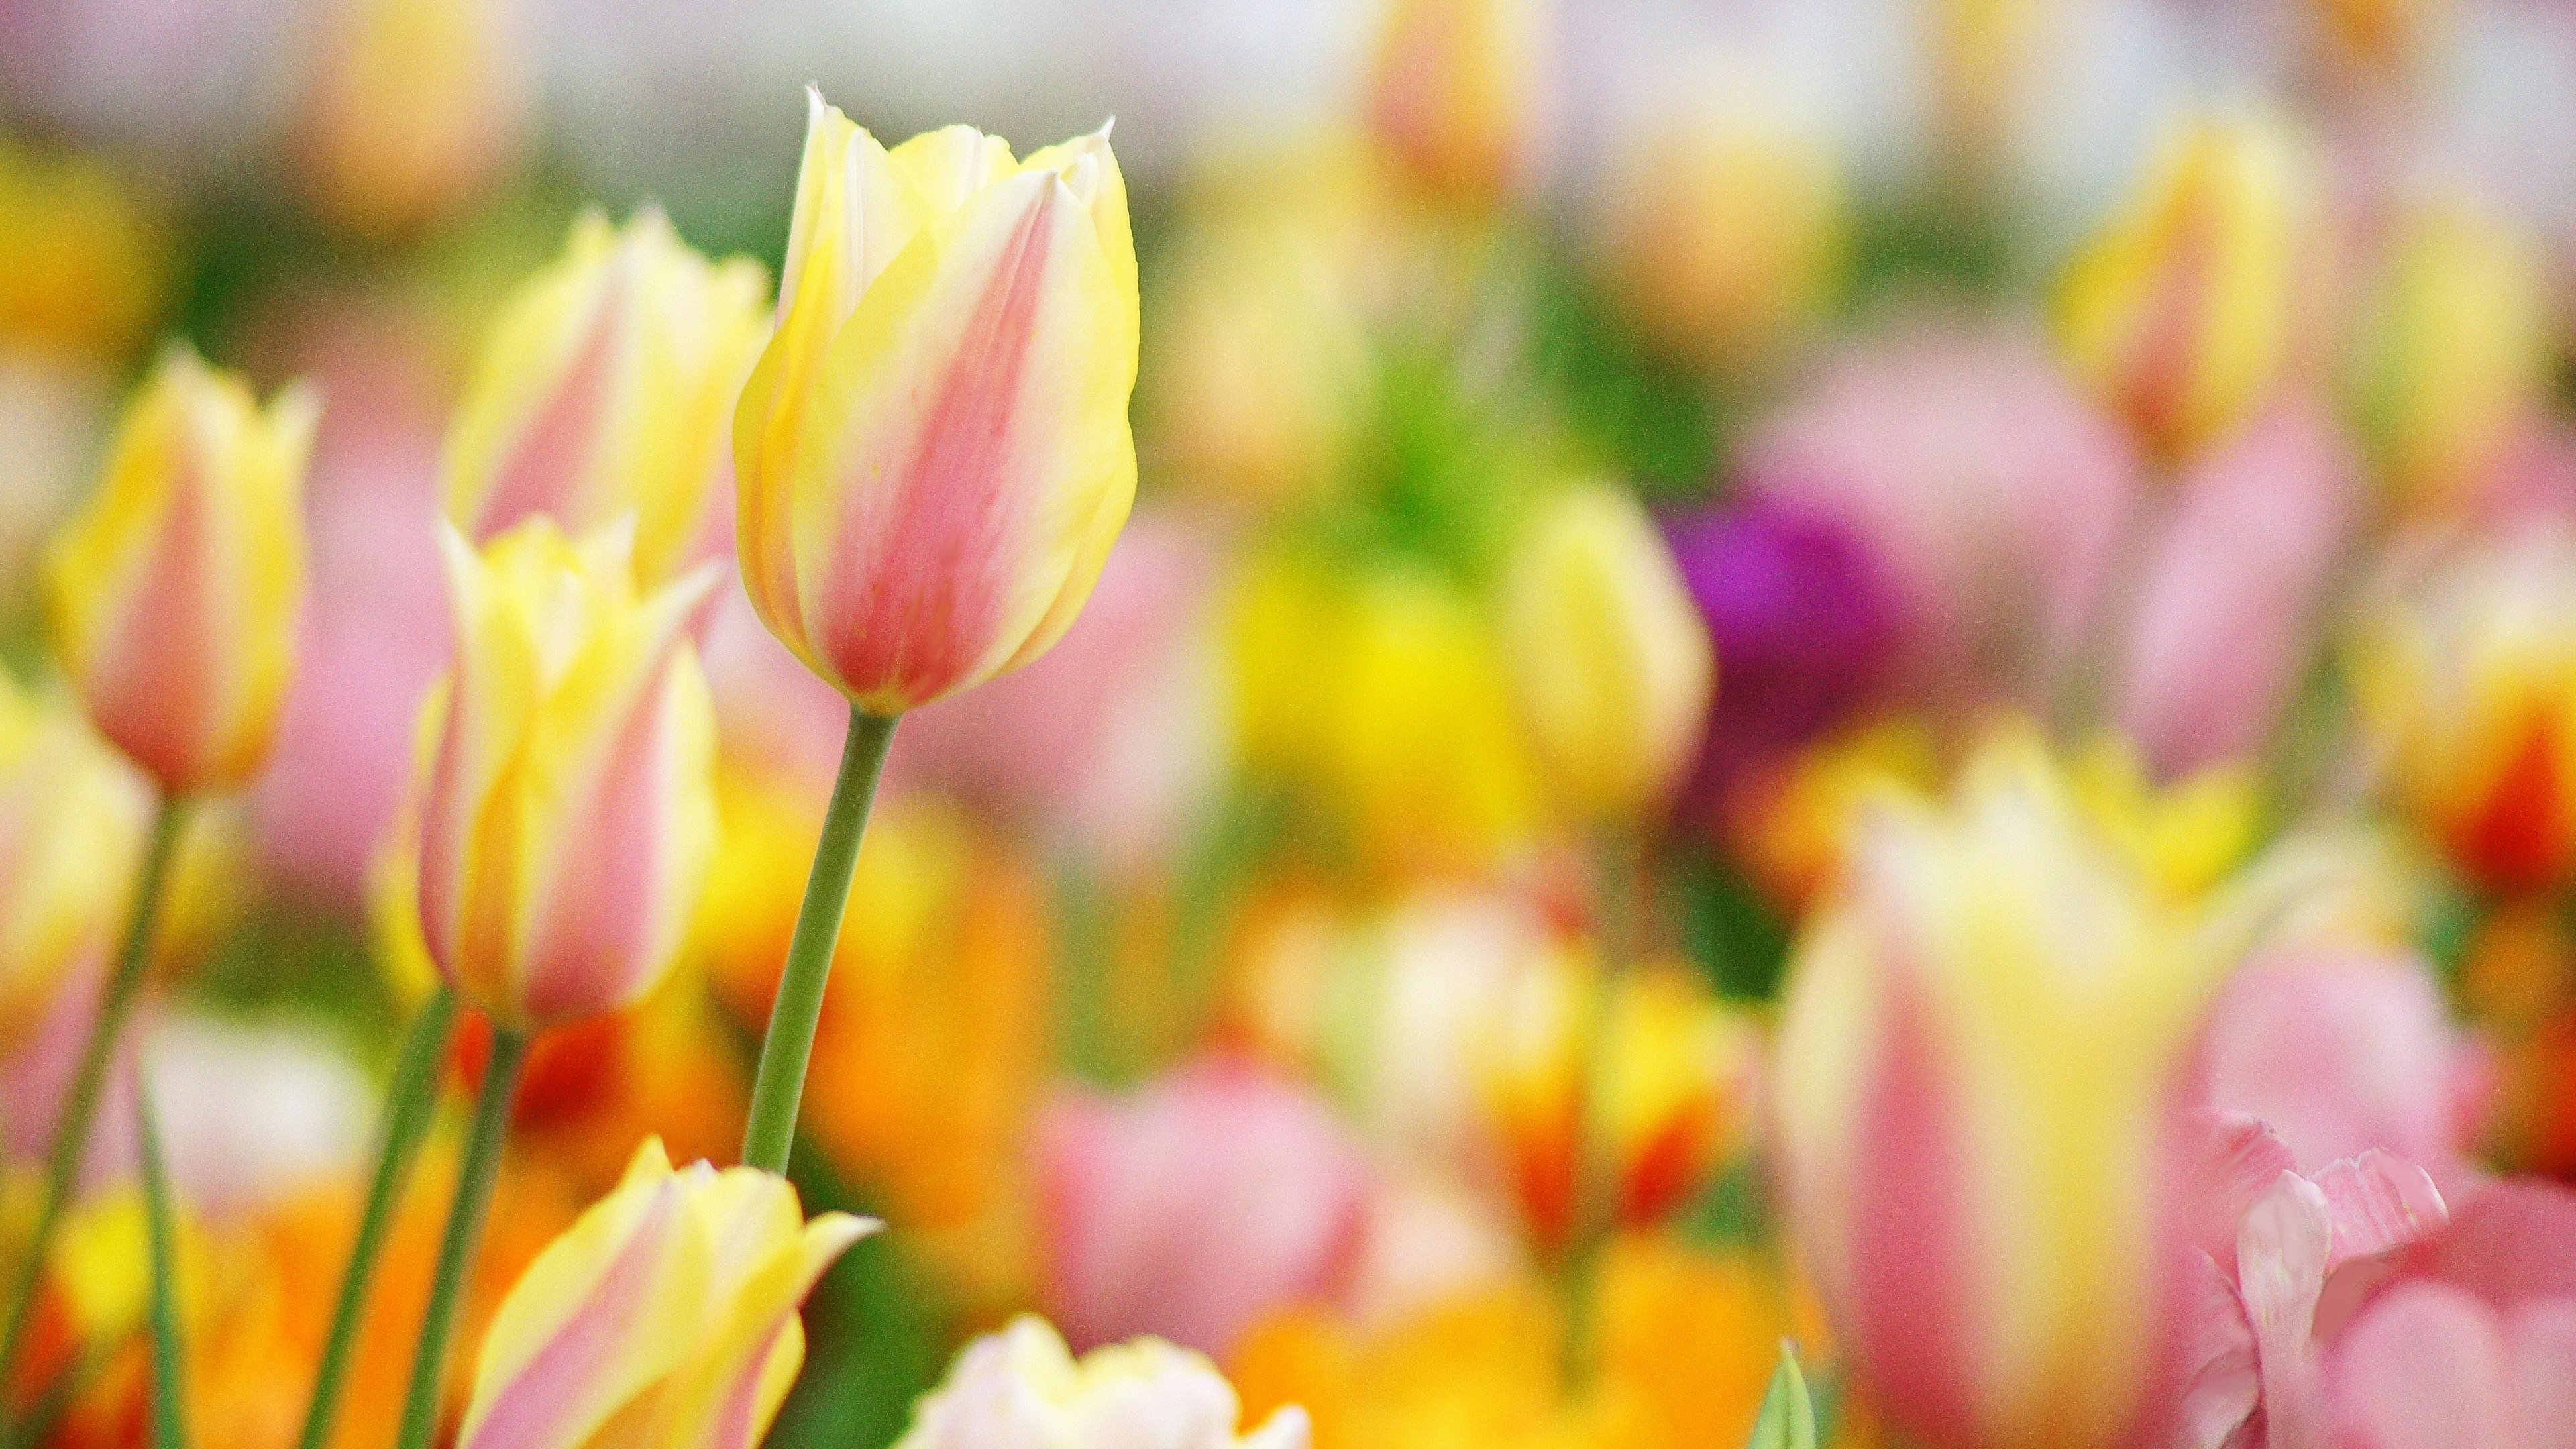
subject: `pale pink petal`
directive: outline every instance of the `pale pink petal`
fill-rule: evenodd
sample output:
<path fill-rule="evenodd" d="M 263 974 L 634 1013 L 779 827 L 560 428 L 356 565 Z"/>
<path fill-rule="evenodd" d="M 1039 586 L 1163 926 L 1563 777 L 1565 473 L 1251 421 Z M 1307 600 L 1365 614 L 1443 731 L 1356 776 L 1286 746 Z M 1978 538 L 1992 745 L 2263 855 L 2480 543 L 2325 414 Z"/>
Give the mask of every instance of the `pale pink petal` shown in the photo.
<path fill-rule="evenodd" d="M 2312 1178 L 2324 1197 L 2332 1229 L 2332 1245 L 2324 1267 L 2327 1273 L 2354 1259 L 2377 1256 L 2417 1240 L 2443 1226 L 2448 1212 L 2436 1187 L 2422 1168 L 2383 1152 L 2373 1151 L 2330 1165 Z"/>
<path fill-rule="evenodd" d="M 2353 1442 L 2374 1449 L 2525 1449 L 2513 1432 L 2510 1372 L 2506 1346 L 2494 1314 L 2469 1293 L 2445 1284 L 2412 1281 L 2391 1289 L 2359 1317 L 2338 1343 L 2331 1371 L 2337 1424 Z"/>

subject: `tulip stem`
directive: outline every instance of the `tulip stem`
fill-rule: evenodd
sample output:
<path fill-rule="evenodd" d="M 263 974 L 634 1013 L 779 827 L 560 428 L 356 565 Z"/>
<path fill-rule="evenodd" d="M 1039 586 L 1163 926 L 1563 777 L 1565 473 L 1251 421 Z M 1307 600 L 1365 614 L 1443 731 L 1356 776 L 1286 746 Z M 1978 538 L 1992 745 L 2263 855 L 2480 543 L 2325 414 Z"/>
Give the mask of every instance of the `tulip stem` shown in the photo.
<path fill-rule="evenodd" d="M 183 1348 L 176 1300 L 178 1268 L 171 1195 L 157 1116 L 147 1075 L 139 1072 L 136 1090 L 136 1113 L 150 1261 L 149 1322 L 151 1346 L 150 1442 L 154 1449 L 181 1449 L 186 1440 L 183 1391 Z"/>
<path fill-rule="evenodd" d="M 121 952 L 103 990 L 89 1036 L 62 1104 L 50 1150 L 45 1195 L 12 1301 L 5 1333 L 0 1333 L 0 1387 L 12 1383 L 54 1235 L 75 1190 L 116 1044 L 135 1003 L 150 957 L 150 945 L 189 806 L 185 797 L 165 797 L 158 810 L 144 855 Z"/>
<path fill-rule="evenodd" d="M 437 1101 L 437 1074 L 454 1018 L 454 993 L 442 987 L 417 1012 L 404 1038 L 388 1090 L 379 1155 L 343 1279 L 298 1444 L 299 1449 L 321 1449 L 329 1439 L 372 1278 L 398 1201 Z"/>
<path fill-rule="evenodd" d="M 460 1166 L 406 1392 L 398 1442 L 399 1449 L 428 1449 L 436 1430 L 450 1336 L 468 1268 L 492 1196 L 513 1099 L 529 1042 L 524 1032 L 495 1025 L 472 1126 Z"/>
<path fill-rule="evenodd" d="M 858 851 L 885 756 L 899 716 L 878 716 L 853 707 L 837 777 L 778 986 L 755 1077 L 741 1157 L 745 1164 L 771 1172 L 786 1171 L 810 1054 Z"/>

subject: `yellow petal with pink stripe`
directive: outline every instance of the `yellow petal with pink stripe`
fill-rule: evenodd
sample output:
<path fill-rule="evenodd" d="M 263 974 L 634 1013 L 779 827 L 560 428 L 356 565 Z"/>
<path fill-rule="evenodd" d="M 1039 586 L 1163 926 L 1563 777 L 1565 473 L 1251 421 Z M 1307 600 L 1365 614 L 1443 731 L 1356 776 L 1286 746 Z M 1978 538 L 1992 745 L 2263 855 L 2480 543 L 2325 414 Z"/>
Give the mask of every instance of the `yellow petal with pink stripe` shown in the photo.
<path fill-rule="evenodd" d="M 713 583 L 713 564 L 646 594 L 633 587 L 629 526 L 622 521 L 575 544 L 540 515 L 476 553 L 451 527 L 443 532 L 457 636 L 456 666 L 425 704 L 416 790 L 418 911 L 429 956 L 465 996 L 502 1023 L 533 1028 L 614 1009 L 639 998 L 661 979 L 678 951 L 716 845 L 713 706 L 687 629 Z"/>
<path fill-rule="evenodd" d="M 263 411 L 239 376 L 209 367 L 184 345 L 172 345 L 126 410 L 92 500 L 56 537 L 45 563 L 47 601 L 56 655 L 101 732 L 174 794 L 227 790 L 245 784 L 262 768 L 295 663 L 305 564 L 300 493 L 318 408 L 308 391 L 289 387 Z"/>
<path fill-rule="evenodd" d="M 1126 409 L 1136 370 L 1138 289 L 1124 187 L 1104 131 L 1014 160 L 1003 141 L 960 126 L 924 134 L 890 151 L 814 97 L 775 335 L 745 389 L 736 417 L 737 543 L 745 586 L 765 623 L 809 666 L 863 709 L 890 715 L 970 686 L 1043 653 L 1079 611 L 1129 510 L 1136 468 Z"/>
<path fill-rule="evenodd" d="M 465 1449 L 748 1449 L 760 1442 L 803 1358 L 797 1309 L 823 1271 L 876 1223 L 835 1212 L 804 1221 L 794 1188 L 779 1176 L 747 1168 L 717 1170 L 702 1161 L 674 1171 L 658 1138 L 643 1143 L 618 1187 L 540 1254 L 507 1295 L 485 1339 L 459 1444 Z"/>

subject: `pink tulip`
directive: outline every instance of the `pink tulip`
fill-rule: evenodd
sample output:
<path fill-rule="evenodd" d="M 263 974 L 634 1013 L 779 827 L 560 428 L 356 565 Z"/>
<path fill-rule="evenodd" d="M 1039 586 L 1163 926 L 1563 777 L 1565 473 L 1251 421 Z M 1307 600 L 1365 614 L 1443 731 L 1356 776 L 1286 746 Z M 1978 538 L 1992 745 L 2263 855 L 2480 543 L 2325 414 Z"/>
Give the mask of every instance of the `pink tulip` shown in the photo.
<path fill-rule="evenodd" d="M 2266 741 L 2310 659 L 2324 588 L 2356 518 L 2360 482 L 2357 461 L 2321 406 L 2301 398 L 2277 406 L 2192 472 L 2172 512 L 2150 534 L 2119 687 L 2121 722 L 2153 768 L 2169 778 L 2252 753 Z"/>
<path fill-rule="evenodd" d="M 1123 1100 L 1080 1089 L 1067 1090 L 1041 1116 L 1037 1143 L 1049 1311 L 1076 1345 L 1096 1345 L 1150 1333 L 1221 1356 L 1253 1321 L 1285 1303 L 1342 1296 L 1360 1263 L 1370 1192 L 1369 1173 L 1356 1147 L 1319 1099 L 1245 1061 L 1217 1057 L 1185 1066 Z"/>

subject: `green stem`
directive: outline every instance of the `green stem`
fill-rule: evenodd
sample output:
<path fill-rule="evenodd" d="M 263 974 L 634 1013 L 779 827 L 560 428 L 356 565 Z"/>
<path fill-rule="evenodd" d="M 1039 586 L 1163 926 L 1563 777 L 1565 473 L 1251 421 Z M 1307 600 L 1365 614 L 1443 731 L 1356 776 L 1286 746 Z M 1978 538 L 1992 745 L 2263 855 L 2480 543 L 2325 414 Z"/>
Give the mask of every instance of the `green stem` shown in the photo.
<path fill-rule="evenodd" d="M 0 1387 L 13 1382 L 53 1237 L 74 1192 L 116 1044 L 137 997 L 150 959 L 150 944 L 189 806 L 185 798 L 165 798 L 158 809 L 136 884 L 128 928 L 116 963 L 104 986 L 89 1036 L 62 1104 L 49 1156 L 45 1195 L 12 1300 L 5 1332 L 0 1332 Z"/>
<path fill-rule="evenodd" d="M 379 1155 L 339 1294 L 299 1441 L 299 1449 L 322 1449 L 329 1438 L 372 1279 L 403 1187 L 438 1100 L 437 1075 L 454 1017 L 455 999 L 443 986 L 423 1005 L 406 1033 L 388 1091 Z"/>
<path fill-rule="evenodd" d="M 853 708 L 835 785 L 779 983 L 753 1087 L 742 1154 L 743 1163 L 773 1172 L 785 1172 L 793 1139 L 806 1071 L 856 859 L 876 784 L 898 716 L 877 716 Z"/>
<path fill-rule="evenodd" d="M 496 1024 L 471 1131 L 460 1167 L 407 1388 L 398 1443 L 401 1449 L 428 1449 L 436 1430 L 449 1341 L 468 1266 L 493 1192 L 512 1101 L 526 1054 L 527 1036 Z"/>
<path fill-rule="evenodd" d="M 171 1195 L 155 1109 L 147 1076 L 138 1072 L 136 1108 L 150 1260 L 149 1322 L 151 1341 L 150 1441 L 154 1449 L 182 1449 L 186 1441 L 183 1390 L 183 1348 L 176 1299 L 177 1260 Z"/>

